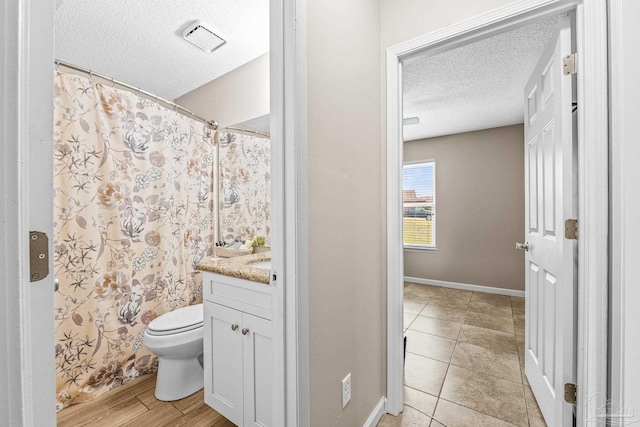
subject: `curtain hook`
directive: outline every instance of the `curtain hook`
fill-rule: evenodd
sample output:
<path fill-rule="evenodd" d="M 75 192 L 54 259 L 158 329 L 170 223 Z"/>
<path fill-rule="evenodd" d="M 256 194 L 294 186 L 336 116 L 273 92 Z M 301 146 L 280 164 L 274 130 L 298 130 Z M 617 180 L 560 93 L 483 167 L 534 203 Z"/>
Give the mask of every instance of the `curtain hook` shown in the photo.
<path fill-rule="evenodd" d="M 59 61 L 55 61 L 55 70 L 58 71 L 59 71 L 60 63 Z"/>
<path fill-rule="evenodd" d="M 93 73 L 93 72 L 91 69 L 89 72 L 89 80 L 92 81 Z"/>
<path fill-rule="evenodd" d="M 112 88 L 115 88 L 115 80 L 112 76 L 111 80 L 111 84 Z"/>

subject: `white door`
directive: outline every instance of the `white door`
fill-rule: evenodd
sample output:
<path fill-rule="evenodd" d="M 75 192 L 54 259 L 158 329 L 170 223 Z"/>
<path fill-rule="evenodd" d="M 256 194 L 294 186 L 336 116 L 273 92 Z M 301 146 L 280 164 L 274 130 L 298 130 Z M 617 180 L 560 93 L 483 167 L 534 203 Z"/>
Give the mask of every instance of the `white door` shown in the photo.
<path fill-rule="evenodd" d="M 225 307 L 211 302 L 205 301 L 203 305 L 204 313 L 204 348 L 205 402 L 236 425 L 243 425 L 243 394 L 242 329 L 242 312 Z"/>
<path fill-rule="evenodd" d="M 564 219 L 576 218 L 577 204 L 574 200 L 574 150 L 572 126 L 572 76 L 563 74 L 562 58 L 571 53 L 571 34 L 569 17 L 563 17 L 558 29 L 538 63 L 525 89 L 525 135 L 526 237 L 529 248 L 526 254 L 526 309 L 525 372 L 546 422 L 551 426 L 571 426 L 574 406 L 564 401 L 564 383 L 575 383 L 576 311 L 576 254 L 577 248 L 576 241 L 564 238 Z"/>

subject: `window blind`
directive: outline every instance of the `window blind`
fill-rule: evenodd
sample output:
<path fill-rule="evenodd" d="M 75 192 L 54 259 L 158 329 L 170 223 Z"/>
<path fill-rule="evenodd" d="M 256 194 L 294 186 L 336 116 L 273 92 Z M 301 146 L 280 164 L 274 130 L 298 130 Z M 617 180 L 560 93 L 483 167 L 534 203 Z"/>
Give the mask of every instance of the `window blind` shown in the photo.
<path fill-rule="evenodd" d="M 424 161 L 424 162 L 405 164 L 403 168 L 403 204 L 402 208 L 403 218 L 403 243 L 405 247 L 414 248 L 436 248 L 436 215 L 435 192 L 435 161 Z"/>

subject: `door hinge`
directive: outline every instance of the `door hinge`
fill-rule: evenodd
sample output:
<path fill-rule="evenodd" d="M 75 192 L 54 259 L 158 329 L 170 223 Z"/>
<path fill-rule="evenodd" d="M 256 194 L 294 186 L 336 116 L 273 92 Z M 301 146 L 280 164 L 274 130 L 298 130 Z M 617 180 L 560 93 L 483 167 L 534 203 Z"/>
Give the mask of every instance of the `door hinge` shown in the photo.
<path fill-rule="evenodd" d="M 566 239 L 577 240 L 579 235 L 578 230 L 578 225 L 579 227 L 578 220 L 576 219 L 568 219 L 566 220 L 565 221 L 565 237 Z"/>
<path fill-rule="evenodd" d="M 576 384 L 568 383 L 567 382 L 564 386 L 564 400 L 568 403 L 572 404 L 576 404 L 577 400 L 577 388 Z"/>
<path fill-rule="evenodd" d="M 577 73 L 577 59 L 576 52 L 572 54 L 568 55 L 563 58 L 563 71 L 564 75 L 572 75 Z"/>
<path fill-rule="evenodd" d="M 277 274 L 273 271 L 272 270 L 271 279 L 271 284 L 274 286 L 278 285 L 277 284 Z"/>
<path fill-rule="evenodd" d="M 30 277 L 30 282 L 33 282 L 41 280 L 48 276 L 49 272 L 48 243 L 48 238 L 46 234 L 42 232 L 30 231 L 29 235 Z"/>

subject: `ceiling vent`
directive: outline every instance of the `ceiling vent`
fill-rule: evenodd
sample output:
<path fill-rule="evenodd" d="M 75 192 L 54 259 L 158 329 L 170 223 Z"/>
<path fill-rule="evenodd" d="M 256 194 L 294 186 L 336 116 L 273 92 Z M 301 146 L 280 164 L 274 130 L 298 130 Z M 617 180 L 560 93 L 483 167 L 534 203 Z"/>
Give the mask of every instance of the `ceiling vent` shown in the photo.
<path fill-rule="evenodd" d="M 226 43 L 226 41 L 217 35 L 204 24 L 201 21 L 197 20 L 187 26 L 183 31 L 183 38 L 205 51 L 212 52 Z"/>

